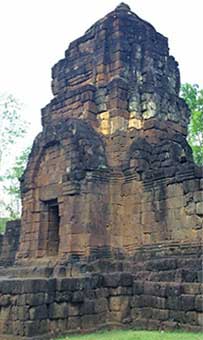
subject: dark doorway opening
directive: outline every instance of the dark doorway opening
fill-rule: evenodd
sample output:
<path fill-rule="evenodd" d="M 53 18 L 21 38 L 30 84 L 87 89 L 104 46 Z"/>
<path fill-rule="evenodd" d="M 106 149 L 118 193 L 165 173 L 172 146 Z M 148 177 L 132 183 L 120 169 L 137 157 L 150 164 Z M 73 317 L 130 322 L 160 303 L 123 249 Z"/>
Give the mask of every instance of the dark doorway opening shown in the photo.
<path fill-rule="evenodd" d="M 57 200 L 52 200 L 47 202 L 48 212 L 48 234 L 47 251 L 47 255 L 50 256 L 55 256 L 58 254 L 59 246 L 59 227 L 60 223 L 59 208 Z"/>

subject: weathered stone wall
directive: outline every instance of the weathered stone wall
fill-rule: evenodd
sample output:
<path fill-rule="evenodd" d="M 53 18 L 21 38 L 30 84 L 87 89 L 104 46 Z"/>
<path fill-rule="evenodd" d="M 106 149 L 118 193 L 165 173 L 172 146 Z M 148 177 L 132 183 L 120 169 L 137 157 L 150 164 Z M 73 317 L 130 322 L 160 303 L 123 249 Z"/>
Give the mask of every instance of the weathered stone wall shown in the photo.
<path fill-rule="evenodd" d="M 0 249 L 0 266 L 9 266 L 13 264 L 14 263 L 16 254 L 18 250 L 19 245 L 20 231 L 21 224 L 20 220 L 15 220 L 13 221 L 7 222 L 5 233 L 6 234 L 2 235 L 2 239 Z"/>
<path fill-rule="evenodd" d="M 144 120 L 155 116 L 161 120 L 170 120 L 174 122 L 181 122 L 181 127 L 186 127 L 188 117 L 187 108 L 182 100 L 178 96 L 180 81 L 178 66 L 173 57 L 169 55 L 167 39 L 156 31 L 153 26 L 139 18 L 125 6 L 118 6 L 115 10 L 100 20 L 87 31 L 85 35 L 71 43 L 65 54 L 65 58 L 59 61 L 52 69 L 52 89 L 55 97 L 42 112 L 44 126 L 51 124 L 62 117 L 86 119 L 93 124 L 97 117 L 100 123 L 100 130 L 107 134 L 115 132 L 119 127 L 123 129 L 133 127 L 140 128 Z"/>
<path fill-rule="evenodd" d="M 103 261 L 92 264 L 94 273 L 78 278 L 48 278 L 2 280 L 0 284 L 1 295 L 0 300 L 1 310 L 0 315 L 1 339 L 41 339 L 49 339 L 60 334 L 90 331 L 106 328 L 120 327 L 125 328 L 132 327 L 136 329 L 183 329 L 189 331 L 201 331 L 203 326 L 203 303 L 202 296 L 203 290 L 201 266 L 202 260 L 202 252 L 200 247 L 194 246 L 188 252 L 188 247 L 174 245 L 170 247 L 151 247 L 139 250 L 136 254 L 134 260 L 127 259 L 113 262 Z"/>
<path fill-rule="evenodd" d="M 202 221 L 202 170 L 194 165 L 191 150 L 186 140 L 189 111 L 184 101 L 179 97 L 180 79 L 177 63 L 169 53 L 167 39 L 160 34 L 150 25 L 131 12 L 127 5 L 121 5 L 90 28 L 84 36 L 71 43 L 63 58 L 54 66 L 52 72 L 53 79 L 52 86 L 54 98 L 42 112 L 43 130 L 35 140 L 27 168 L 22 181 L 22 200 L 23 205 L 22 224 L 18 262 L 30 259 L 43 259 L 59 261 L 70 256 L 88 257 L 93 251 L 106 248 L 111 253 L 120 252 L 127 255 L 132 254 L 136 247 L 140 245 L 174 241 L 191 242 L 201 241 Z M 54 219 L 60 224 L 50 229 L 49 219 L 53 211 L 58 212 Z M 51 233 L 56 250 L 50 253 Z M 54 203 L 56 208 L 50 208 Z"/>
<path fill-rule="evenodd" d="M 80 180 L 63 175 L 63 171 L 51 165 L 52 156 L 46 157 L 46 163 L 42 162 L 42 169 L 53 169 L 53 178 L 64 178 L 61 182 L 52 181 L 51 173 L 47 175 L 45 170 L 38 170 L 38 175 L 35 176 L 36 181 L 41 181 L 44 186 L 36 186 L 30 199 L 30 207 L 28 211 L 28 199 L 30 192 L 24 194 L 25 206 L 22 218 L 24 231 L 21 235 L 20 253 L 18 257 L 41 257 L 48 256 L 47 249 L 48 231 L 46 205 L 42 203 L 52 199 L 58 199 L 60 219 L 60 242 L 58 252 L 58 258 L 71 255 L 83 257 L 89 256 L 95 248 L 107 247 L 113 253 L 117 250 L 126 255 L 132 254 L 136 247 L 140 245 L 174 241 L 186 242 L 189 240 L 195 242 L 202 240 L 202 219 L 203 213 L 202 208 L 203 186 L 201 170 L 187 162 L 168 159 L 168 155 L 173 147 L 164 140 L 162 144 L 154 146 L 147 141 L 138 139 L 131 149 L 128 155 L 130 166 L 125 173 L 120 172 L 114 173 L 99 168 L 84 174 L 82 167 L 78 173 Z M 100 160 L 105 163 L 105 154 L 98 155 L 93 152 L 94 166 L 98 165 Z M 61 158 L 57 158 L 56 164 L 65 170 L 68 163 L 64 163 Z M 60 157 L 68 151 L 60 148 Z M 174 150 L 174 157 L 178 157 L 178 151 Z M 28 223 L 30 217 L 33 224 Z M 153 162 L 158 164 L 154 167 Z M 98 138 L 98 146 L 100 142 Z"/>

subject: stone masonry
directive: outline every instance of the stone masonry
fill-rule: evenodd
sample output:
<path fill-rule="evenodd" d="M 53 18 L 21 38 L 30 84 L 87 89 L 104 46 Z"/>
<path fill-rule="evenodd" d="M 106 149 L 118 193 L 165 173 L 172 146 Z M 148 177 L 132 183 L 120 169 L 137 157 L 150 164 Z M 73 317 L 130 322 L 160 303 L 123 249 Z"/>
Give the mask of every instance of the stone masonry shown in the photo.
<path fill-rule="evenodd" d="M 52 85 L 53 99 L 42 111 L 43 130 L 35 139 L 27 167 L 21 182 L 22 203 L 23 209 L 21 223 L 16 222 L 16 232 L 12 233 L 15 224 L 9 224 L 5 235 L 1 241 L 0 265 L 0 339 L 50 339 L 58 334 L 95 330 L 105 327 L 128 327 L 148 329 L 182 329 L 199 331 L 203 328 L 202 237 L 203 215 L 203 169 L 194 164 L 191 150 L 186 139 L 190 113 L 186 104 L 179 96 L 180 76 L 177 61 L 169 54 L 168 41 L 149 24 L 134 14 L 126 4 L 121 3 L 115 10 L 97 22 L 81 37 L 70 44 L 63 58 L 52 69 Z"/>

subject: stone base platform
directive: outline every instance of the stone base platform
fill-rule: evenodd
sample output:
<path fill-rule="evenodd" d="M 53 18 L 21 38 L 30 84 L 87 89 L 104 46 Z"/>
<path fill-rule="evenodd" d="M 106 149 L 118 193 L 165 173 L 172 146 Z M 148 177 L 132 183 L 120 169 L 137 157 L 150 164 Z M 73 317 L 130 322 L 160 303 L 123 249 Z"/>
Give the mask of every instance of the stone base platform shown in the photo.
<path fill-rule="evenodd" d="M 168 245 L 139 248 L 133 258 L 95 260 L 88 264 L 77 263 L 72 267 L 78 270 L 74 277 L 70 277 L 70 272 L 62 270 L 63 265 L 51 269 L 43 267 L 34 270 L 30 266 L 30 272 L 26 279 L 20 279 L 20 270 L 24 275 L 28 269 L 16 267 L 17 276 L 12 278 L 15 270 L 7 268 L 8 277 L 1 277 L 0 284 L 0 329 L 0 340 L 36 340 L 52 339 L 59 335 L 72 333 L 93 331 L 105 328 L 126 328 L 155 330 L 171 330 L 180 329 L 200 332 L 203 328 L 203 302 L 202 263 L 202 248 L 201 244 Z M 5 268 L 0 274 L 5 274 Z"/>

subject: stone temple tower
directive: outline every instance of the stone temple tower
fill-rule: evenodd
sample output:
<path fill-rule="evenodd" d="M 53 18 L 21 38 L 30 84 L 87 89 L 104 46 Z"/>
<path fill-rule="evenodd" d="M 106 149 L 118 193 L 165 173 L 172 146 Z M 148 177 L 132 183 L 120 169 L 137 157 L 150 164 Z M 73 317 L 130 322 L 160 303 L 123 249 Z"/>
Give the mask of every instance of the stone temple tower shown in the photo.
<path fill-rule="evenodd" d="M 0 282 L 4 294 L 11 297 L 8 304 L 2 308 L 8 310 L 2 315 L 0 331 L 13 339 L 17 336 L 23 339 L 43 339 L 53 333 L 98 328 L 102 325 L 132 325 L 146 328 L 175 327 L 179 325 L 197 330 L 201 328 L 201 254 L 203 203 L 203 186 L 202 169 L 194 164 L 191 150 L 186 139 L 190 111 L 179 95 L 180 79 L 178 64 L 169 52 L 167 38 L 156 31 L 152 25 L 141 19 L 131 11 L 128 5 L 121 3 L 116 9 L 97 22 L 81 37 L 70 44 L 63 57 L 52 69 L 52 85 L 53 99 L 42 111 L 42 132 L 36 137 L 21 184 L 23 210 L 18 242 L 12 242 L 12 224 L 8 225 L 7 232 L 2 240 L 1 264 L 14 265 L 7 269 L 9 284 L 5 279 Z M 100 302 L 96 292 L 107 291 Z M 141 302 L 132 304 L 139 295 Z M 192 302 L 192 310 L 189 306 L 187 298 Z M 147 315 L 145 306 L 151 311 Z M 20 313 L 15 319 L 16 309 Z M 177 304 L 172 301 L 175 295 Z M 193 319 L 189 312 L 194 311 Z M 148 296 L 154 294 L 154 300 Z M 5 269 L 0 269 L 5 276 Z"/>

